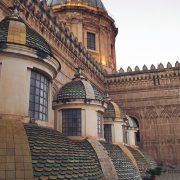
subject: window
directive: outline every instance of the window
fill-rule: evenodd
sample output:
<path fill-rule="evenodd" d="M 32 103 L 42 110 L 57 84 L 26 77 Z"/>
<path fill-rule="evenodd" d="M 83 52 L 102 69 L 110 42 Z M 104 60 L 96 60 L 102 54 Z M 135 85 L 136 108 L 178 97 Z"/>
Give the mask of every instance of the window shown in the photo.
<path fill-rule="evenodd" d="M 105 124 L 104 127 L 104 138 L 105 138 L 107 142 L 111 143 L 112 141 L 112 135 L 111 124 Z"/>
<path fill-rule="evenodd" d="M 95 43 L 95 34 L 93 33 L 87 32 L 87 48 L 89 49 L 96 50 Z"/>
<path fill-rule="evenodd" d="M 32 118 L 42 120 L 48 120 L 48 90 L 49 82 L 47 78 L 43 75 L 37 72 L 32 71 L 31 73 L 30 88 L 29 108 L 29 116 Z"/>
<path fill-rule="evenodd" d="M 129 133 L 128 132 L 124 130 L 123 133 L 124 131 L 123 136 L 123 138 L 124 140 L 123 139 L 124 143 L 129 144 Z"/>
<path fill-rule="evenodd" d="M 67 110 L 63 110 L 62 113 L 62 133 L 66 135 L 67 136 L 80 136 L 81 134 L 81 109 L 69 109 Z"/>
<path fill-rule="evenodd" d="M 102 122 L 103 116 L 101 112 L 97 112 L 97 125 L 98 137 L 102 137 L 103 129 L 102 131 L 103 126 Z"/>

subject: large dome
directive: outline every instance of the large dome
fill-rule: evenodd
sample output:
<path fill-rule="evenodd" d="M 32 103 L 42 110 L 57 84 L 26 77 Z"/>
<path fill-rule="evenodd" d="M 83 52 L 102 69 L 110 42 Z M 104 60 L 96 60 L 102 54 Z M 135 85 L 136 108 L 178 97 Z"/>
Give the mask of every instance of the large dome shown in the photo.
<path fill-rule="evenodd" d="M 89 6 L 102 9 L 106 11 L 104 6 L 101 0 L 48 0 L 48 3 L 51 5 L 55 5 L 59 4 L 63 5 L 61 4 L 67 5 L 67 6 L 71 4 L 75 4 Z"/>

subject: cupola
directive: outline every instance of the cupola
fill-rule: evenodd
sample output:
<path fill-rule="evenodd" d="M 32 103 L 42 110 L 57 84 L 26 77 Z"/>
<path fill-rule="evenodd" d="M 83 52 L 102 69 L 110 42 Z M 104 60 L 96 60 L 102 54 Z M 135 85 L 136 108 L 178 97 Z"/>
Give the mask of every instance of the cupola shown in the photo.
<path fill-rule="evenodd" d="M 107 109 L 105 110 L 104 117 L 104 137 L 107 142 L 118 143 L 123 143 L 123 123 L 124 125 L 123 117 L 123 113 L 119 106 L 114 102 L 110 100 L 107 103 Z"/>
<path fill-rule="evenodd" d="M 56 121 L 55 122 L 56 129 L 66 135 L 74 139 L 83 138 L 87 138 L 103 139 L 103 114 L 106 107 L 106 103 L 104 101 L 103 94 L 91 83 L 84 78 L 81 73 L 79 68 L 78 71 L 75 75 L 71 82 L 68 83 L 61 87 L 57 96 L 57 98 L 54 102 L 53 105 L 55 112 Z"/>

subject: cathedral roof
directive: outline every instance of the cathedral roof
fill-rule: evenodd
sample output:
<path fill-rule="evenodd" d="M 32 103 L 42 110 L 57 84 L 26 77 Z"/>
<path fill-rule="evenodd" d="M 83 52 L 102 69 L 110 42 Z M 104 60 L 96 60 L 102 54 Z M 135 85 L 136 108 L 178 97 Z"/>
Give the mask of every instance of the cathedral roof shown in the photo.
<path fill-rule="evenodd" d="M 77 0 L 79 1 L 75 0 L 48 0 L 49 4 L 53 5 L 57 5 L 57 4 L 66 6 L 77 5 L 80 7 L 82 6 L 83 7 L 88 7 L 86 6 L 92 7 L 106 11 L 106 10 L 101 0 Z"/>
<path fill-rule="evenodd" d="M 121 118 L 122 114 L 120 108 L 115 102 L 111 101 L 110 100 L 107 104 L 107 109 L 106 109 L 104 114 L 104 118 Z"/>
<path fill-rule="evenodd" d="M 154 165 L 152 165 L 152 160 L 153 162 L 152 158 L 151 160 L 146 156 L 148 155 L 143 154 L 142 151 L 141 152 L 138 148 L 130 146 L 127 146 L 127 147 L 134 157 L 138 166 L 139 170 L 142 176 L 143 174 L 144 176 L 144 172 L 145 173 L 147 169 L 154 168 L 157 166 L 154 162 Z"/>
<path fill-rule="evenodd" d="M 27 25 L 24 22 L 21 18 L 16 16 L 11 16 L 13 17 L 7 17 L 0 22 L 0 44 L 1 48 L 5 48 L 7 43 L 11 44 L 15 44 L 19 45 L 26 46 L 33 49 L 37 51 L 37 55 L 42 58 L 44 58 L 49 55 L 53 55 L 52 54 L 50 47 L 46 41 L 40 35 Z"/>
<path fill-rule="evenodd" d="M 111 158 L 116 170 L 118 177 L 118 179 L 122 179 L 137 180 L 141 179 L 139 175 L 138 171 L 132 162 L 129 158 L 122 150 L 118 145 L 112 144 L 105 142 L 101 141 L 101 143 L 104 147 L 110 157 Z"/>
<path fill-rule="evenodd" d="M 57 97 L 57 100 L 64 101 L 71 99 L 79 99 L 90 100 L 94 100 L 103 101 L 103 95 L 97 88 L 84 78 L 81 76 L 77 75 L 72 81 L 64 85 L 60 90 Z"/>
<path fill-rule="evenodd" d="M 90 144 L 86 140 L 79 142 L 73 141 L 67 138 L 59 132 L 55 131 L 55 130 L 39 127 L 35 125 L 26 124 L 25 129 L 27 134 L 30 147 L 31 154 L 33 167 L 33 174 L 35 179 L 91 179 L 98 180 L 103 179 L 103 174 L 97 157 L 95 152 Z"/>

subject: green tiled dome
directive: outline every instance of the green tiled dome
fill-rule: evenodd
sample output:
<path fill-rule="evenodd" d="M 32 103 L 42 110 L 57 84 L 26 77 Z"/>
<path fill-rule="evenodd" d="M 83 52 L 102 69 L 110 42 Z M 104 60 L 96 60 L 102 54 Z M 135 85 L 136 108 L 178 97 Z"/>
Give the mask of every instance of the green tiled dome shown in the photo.
<path fill-rule="evenodd" d="M 0 46 L 1 48 L 5 48 L 7 43 L 16 44 L 26 46 L 30 48 L 32 48 L 36 50 L 39 57 L 44 58 L 48 56 L 48 55 L 52 55 L 51 49 L 50 48 L 47 42 L 36 32 L 24 23 L 22 19 L 19 17 L 6 17 L 5 19 L 0 22 Z"/>
<path fill-rule="evenodd" d="M 96 100 L 103 101 L 103 96 L 99 90 L 94 86 L 90 83 L 84 79 L 74 79 L 74 80 L 64 85 L 60 90 L 57 97 L 57 100 L 61 101 L 65 100 L 64 101 L 72 99 L 79 99 L 92 100 Z"/>
<path fill-rule="evenodd" d="M 106 104 L 108 104 L 107 106 L 107 110 L 106 108 L 104 115 L 104 118 L 122 118 L 122 113 L 120 107 L 115 103 L 111 101 L 110 101 Z"/>
<path fill-rule="evenodd" d="M 99 142 L 102 144 L 107 151 L 115 167 L 118 177 L 118 179 L 127 180 L 139 180 L 141 179 L 139 174 L 136 168 L 132 162 L 129 158 L 122 150 L 118 145 L 112 144 L 103 141 Z"/>
<path fill-rule="evenodd" d="M 72 179 L 70 180 L 87 179 L 99 180 L 103 179 L 103 173 L 99 161 L 96 156 L 95 152 L 91 146 L 87 141 L 80 142 L 76 142 L 69 139 L 62 135 L 60 132 L 50 129 L 39 127 L 35 125 L 26 124 L 25 129 L 27 134 L 30 147 L 33 167 L 33 171 L 34 179 Z"/>
<path fill-rule="evenodd" d="M 135 148 L 130 146 L 127 146 L 127 147 L 129 150 L 133 155 L 137 163 L 139 170 L 142 176 L 146 171 L 147 169 L 151 167 L 149 163 L 148 165 L 148 162 L 145 157 L 142 153 L 142 152 Z"/>

